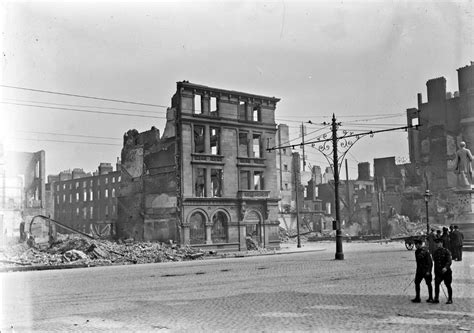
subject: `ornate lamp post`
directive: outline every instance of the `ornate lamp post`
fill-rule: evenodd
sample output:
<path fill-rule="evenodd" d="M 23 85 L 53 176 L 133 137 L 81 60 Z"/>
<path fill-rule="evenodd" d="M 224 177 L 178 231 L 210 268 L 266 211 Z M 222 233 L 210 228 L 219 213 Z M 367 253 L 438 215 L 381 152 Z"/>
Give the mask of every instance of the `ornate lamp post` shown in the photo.
<path fill-rule="evenodd" d="M 429 190 L 426 190 L 424 195 L 426 211 L 426 219 L 427 235 L 428 235 L 430 230 L 429 223 L 428 206 L 429 201 L 432 195 Z"/>

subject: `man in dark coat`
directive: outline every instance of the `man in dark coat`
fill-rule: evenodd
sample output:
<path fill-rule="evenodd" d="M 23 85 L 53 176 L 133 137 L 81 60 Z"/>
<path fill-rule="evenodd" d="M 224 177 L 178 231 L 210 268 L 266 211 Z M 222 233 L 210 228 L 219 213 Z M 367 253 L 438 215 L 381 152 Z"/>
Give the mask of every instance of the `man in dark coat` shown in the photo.
<path fill-rule="evenodd" d="M 451 254 L 449 250 L 443 247 L 443 243 L 442 239 L 436 239 L 437 248 L 433 255 L 435 278 L 435 295 L 433 303 L 439 303 L 439 291 L 441 282 L 445 282 L 444 283 L 448 292 L 448 300 L 446 304 L 452 304 L 452 290 L 451 286 L 452 280 L 452 276 L 451 265 L 452 261 Z"/>
<path fill-rule="evenodd" d="M 432 287 L 431 283 L 432 279 L 432 275 L 431 275 L 433 264 L 430 254 L 427 248 L 422 246 L 422 239 L 415 239 L 414 242 L 416 249 L 415 253 L 416 265 L 417 263 L 415 278 L 414 282 L 416 295 L 412 302 L 417 303 L 421 303 L 420 292 L 420 285 L 423 280 L 427 283 L 429 297 L 426 302 L 433 303 L 432 292 Z"/>
<path fill-rule="evenodd" d="M 427 236 L 427 244 L 431 255 L 432 254 L 433 254 L 436 248 L 434 240 L 436 239 L 436 236 L 435 231 L 432 227 L 431 230 L 429 234 Z"/>
<path fill-rule="evenodd" d="M 449 250 L 450 250 L 450 240 L 448 232 L 448 228 L 447 227 L 443 227 L 443 232 L 441 236 L 443 247 Z"/>
<path fill-rule="evenodd" d="M 454 225 L 451 224 L 449 227 L 449 233 L 448 231 L 449 237 L 449 249 L 452 255 L 452 259 L 455 260 L 456 260 L 456 251 L 453 246 L 453 244 L 455 240 L 455 235 L 453 234 L 454 230 Z"/>
<path fill-rule="evenodd" d="M 452 233 L 452 241 L 451 246 L 454 252 L 453 255 L 453 260 L 460 261 L 462 261 L 462 253 L 463 241 L 464 237 L 462 233 L 463 232 L 460 232 L 457 225 L 454 226 L 454 230 Z"/>

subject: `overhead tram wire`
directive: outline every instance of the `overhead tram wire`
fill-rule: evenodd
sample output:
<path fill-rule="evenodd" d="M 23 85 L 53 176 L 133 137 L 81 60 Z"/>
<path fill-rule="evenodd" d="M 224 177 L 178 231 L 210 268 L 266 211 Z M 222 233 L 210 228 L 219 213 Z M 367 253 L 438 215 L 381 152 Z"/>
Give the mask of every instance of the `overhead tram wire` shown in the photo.
<path fill-rule="evenodd" d="M 20 130 L 16 132 L 22 133 L 37 134 L 53 135 L 58 136 L 81 137 L 98 139 L 120 140 L 122 139 L 120 138 L 116 137 L 112 137 L 92 136 L 88 135 L 70 134 L 59 133 L 49 132 L 29 131 Z"/>
<path fill-rule="evenodd" d="M 55 107 L 50 107 L 31 104 L 30 104 L 3 102 L 0 101 L 1 104 L 5 104 L 23 106 L 34 107 L 46 109 L 61 110 L 76 112 L 92 113 L 97 114 L 102 114 L 115 115 L 133 117 L 149 118 L 162 119 L 166 119 L 166 117 L 164 116 L 154 116 L 142 115 L 126 113 L 110 112 L 95 111 L 89 110 L 85 110 L 69 108 Z"/>
<path fill-rule="evenodd" d="M 65 140 L 66 141 L 61 140 L 45 139 L 35 139 L 27 138 L 13 137 L 11 138 L 17 140 L 36 141 L 42 141 L 51 142 L 64 143 L 83 144 L 98 145 L 117 146 L 123 146 L 120 144 L 107 143 L 95 142 L 73 141 L 69 141 Z"/>
<path fill-rule="evenodd" d="M 90 99 L 108 101 L 120 103 L 124 103 L 138 105 L 157 107 L 164 108 L 168 108 L 168 106 L 161 105 L 155 104 L 144 103 L 131 101 L 104 98 L 92 96 L 74 94 L 59 92 L 44 90 L 28 88 L 15 86 L 5 85 L 1 85 L 0 83 L 0 87 L 30 91 L 51 94 L 73 97 L 74 97 Z"/>
<path fill-rule="evenodd" d="M 60 103 L 55 103 L 39 101 L 22 100 L 6 98 L 4 100 L 11 101 L 29 103 L 44 104 L 51 105 L 64 106 L 68 106 L 84 108 L 91 108 L 100 109 L 111 110 L 128 111 L 132 111 L 146 113 L 158 113 L 158 111 L 144 110 L 132 109 L 120 108 L 106 107 L 87 105 L 68 104 Z"/>

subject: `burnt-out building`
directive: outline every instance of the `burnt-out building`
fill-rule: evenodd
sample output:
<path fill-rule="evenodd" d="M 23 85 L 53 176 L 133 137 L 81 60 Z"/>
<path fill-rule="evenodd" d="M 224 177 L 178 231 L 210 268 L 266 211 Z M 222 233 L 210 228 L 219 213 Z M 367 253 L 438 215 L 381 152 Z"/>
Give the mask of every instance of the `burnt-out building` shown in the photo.
<path fill-rule="evenodd" d="M 251 237 L 263 247 L 279 248 L 278 215 L 279 188 L 277 178 L 277 164 L 275 151 L 266 151 L 267 146 L 274 146 L 276 133 L 275 110 L 278 98 L 203 86 L 183 81 L 177 83 L 177 90 L 172 98 L 171 106 L 167 111 L 167 122 L 163 133 L 154 127 L 142 133 L 132 129 L 124 135 L 124 145 L 122 151 L 122 182 L 118 202 L 117 237 L 132 237 L 137 239 L 179 243 L 183 245 L 231 250 L 246 250 L 246 238 Z"/>
<path fill-rule="evenodd" d="M 416 125 L 419 117 L 420 127 L 416 129 L 409 129 L 409 147 L 410 161 L 416 165 L 422 175 L 424 186 L 434 192 L 456 187 L 456 176 L 454 172 L 455 155 L 461 141 L 465 141 L 469 150 L 474 151 L 474 65 L 472 64 L 458 69 L 458 91 L 451 93 L 446 90 L 446 79 L 442 77 L 427 80 L 427 101 L 423 102 L 422 94 L 418 93 L 418 103 L 417 108 L 412 108 L 407 110 L 408 125 Z"/>
<path fill-rule="evenodd" d="M 61 172 L 57 175 L 49 175 L 47 185 L 51 194 L 52 208 L 50 214 L 53 219 L 74 229 L 80 231 L 97 236 L 106 237 L 112 237 L 114 233 L 117 216 L 117 195 L 120 187 L 121 177 L 120 164 L 118 163 L 115 171 L 111 163 L 100 163 L 97 171 L 92 174 L 78 168 Z"/>
<path fill-rule="evenodd" d="M 27 152 L 5 151 L 0 143 L 0 229 L 2 236 L 15 237 L 19 235 L 19 226 L 21 221 L 29 221 L 33 216 L 45 213 L 46 209 L 45 182 L 45 151 L 31 152 Z"/>

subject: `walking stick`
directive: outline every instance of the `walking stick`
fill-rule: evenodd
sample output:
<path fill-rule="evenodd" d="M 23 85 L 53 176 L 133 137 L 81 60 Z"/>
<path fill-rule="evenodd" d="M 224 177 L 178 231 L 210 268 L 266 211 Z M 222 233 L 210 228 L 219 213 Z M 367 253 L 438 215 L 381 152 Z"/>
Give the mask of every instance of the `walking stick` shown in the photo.
<path fill-rule="evenodd" d="M 448 296 L 447 296 L 443 286 L 444 285 L 440 284 L 442 290 L 447 300 L 448 300 Z"/>
<path fill-rule="evenodd" d="M 403 291 L 404 294 L 405 292 L 408 288 L 415 280 L 415 278 L 412 280 L 411 281 Z"/>

